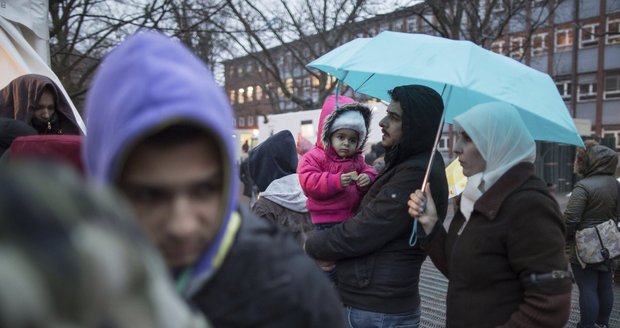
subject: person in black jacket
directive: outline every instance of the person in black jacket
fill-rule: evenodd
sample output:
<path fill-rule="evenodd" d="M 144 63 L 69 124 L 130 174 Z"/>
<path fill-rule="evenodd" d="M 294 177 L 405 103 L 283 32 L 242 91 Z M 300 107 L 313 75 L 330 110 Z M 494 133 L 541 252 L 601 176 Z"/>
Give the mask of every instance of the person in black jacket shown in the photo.
<path fill-rule="evenodd" d="M 411 247 L 409 241 L 413 223 L 408 217 L 407 206 L 408 195 L 420 187 L 431 155 L 436 131 L 439 125 L 444 107 L 440 95 L 428 87 L 417 85 L 395 87 L 391 92 L 392 101 L 387 109 L 387 115 L 380 123 L 383 134 L 382 143 L 387 151 L 385 156 L 386 166 L 363 199 L 355 216 L 329 229 L 314 232 L 305 243 L 305 251 L 317 260 L 336 262 L 339 294 L 345 306 L 345 321 L 352 327 L 392 327 L 397 326 L 418 327 L 420 320 L 420 300 L 418 287 L 420 268 L 427 255 L 418 245 Z M 433 197 L 438 205 L 441 220 L 446 216 L 448 202 L 448 189 L 443 160 L 440 154 L 436 153 L 429 178 L 433 188 Z M 325 269 L 330 267 L 323 262 Z"/>
<path fill-rule="evenodd" d="M 295 141 L 290 131 L 284 130 L 271 136 L 252 150 L 249 156 L 249 171 L 261 193 L 252 207 L 253 213 L 279 225 L 289 230 L 302 246 L 305 241 L 307 233 L 315 228 L 310 221 L 310 214 L 306 206 L 306 198 L 301 187 L 298 175 L 296 171 L 298 162 Z"/>

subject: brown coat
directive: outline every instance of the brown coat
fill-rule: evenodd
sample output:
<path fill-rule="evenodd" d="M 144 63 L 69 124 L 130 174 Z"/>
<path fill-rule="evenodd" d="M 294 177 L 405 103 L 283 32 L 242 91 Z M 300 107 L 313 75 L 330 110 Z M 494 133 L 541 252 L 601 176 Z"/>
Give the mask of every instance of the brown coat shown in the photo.
<path fill-rule="evenodd" d="M 442 225 L 437 225 L 432 234 L 421 241 L 434 263 L 449 279 L 446 327 L 564 327 L 570 314 L 571 281 L 567 279 L 551 279 L 534 284 L 529 281 L 530 274 L 540 274 L 567 269 L 567 260 L 564 254 L 564 239 L 565 229 L 557 202 L 547 191 L 544 182 L 535 176 L 533 164 L 520 163 L 507 172 L 476 202 L 470 219 L 459 235 L 465 219 L 458 209 L 447 233 Z"/>

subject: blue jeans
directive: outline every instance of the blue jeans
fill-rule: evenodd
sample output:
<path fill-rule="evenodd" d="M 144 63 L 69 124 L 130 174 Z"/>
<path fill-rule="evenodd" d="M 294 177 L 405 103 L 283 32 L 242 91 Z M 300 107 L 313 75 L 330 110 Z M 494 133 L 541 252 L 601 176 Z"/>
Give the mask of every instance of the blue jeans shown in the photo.
<path fill-rule="evenodd" d="M 420 317 L 421 313 L 419 305 L 416 310 L 410 312 L 392 314 L 367 311 L 350 307 L 345 305 L 343 311 L 344 311 L 346 327 L 351 328 L 418 328 L 420 324 Z"/>
<path fill-rule="evenodd" d="M 612 271 L 601 271 L 587 268 L 582 270 L 581 266 L 572 264 L 572 269 L 579 291 L 580 323 L 580 327 L 587 328 L 595 327 L 595 323 L 608 325 L 610 316 L 612 310 L 613 302 Z"/>

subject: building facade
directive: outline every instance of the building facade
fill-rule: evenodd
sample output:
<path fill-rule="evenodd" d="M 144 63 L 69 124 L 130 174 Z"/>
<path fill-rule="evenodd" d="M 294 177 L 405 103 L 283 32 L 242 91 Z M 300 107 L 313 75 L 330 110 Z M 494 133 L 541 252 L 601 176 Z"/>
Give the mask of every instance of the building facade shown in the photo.
<path fill-rule="evenodd" d="M 531 0 L 523 2 L 522 13 L 511 17 L 499 36 L 483 46 L 497 53 L 503 54 L 550 75 L 554 80 L 571 116 L 589 124 L 582 135 L 603 138 L 605 144 L 620 151 L 620 0 Z M 251 55 L 237 58 L 225 62 L 226 89 L 229 94 L 236 116 L 236 128 L 241 129 L 257 129 L 259 119 L 265 120 L 267 114 L 311 109 L 320 107 L 318 96 L 319 83 L 291 58 L 286 47 L 280 46 L 272 49 L 286 85 L 291 87 L 295 96 L 307 99 L 307 106 L 301 106 L 287 100 L 286 96 L 257 64 L 256 56 Z M 439 31 L 433 27 L 438 21 L 437 16 L 422 4 L 357 22 L 347 28 L 348 32 L 346 41 L 359 37 L 371 37 L 386 30 L 410 33 L 422 33 L 438 35 Z M 572 187 L 572 156 L 574 150 L 539 144 L 539 174 L 549 176 L 550 183 Z M 501 15 L 513 3 L 507 0 L 498 2 L 491 10 L 493 14 Z M 325 53 L 332 49 L 320 49 L 319 43 L 306 39 L 303 44 L 314 44 L 318 53 Z M 441 147 L 445 152 L 450 149 L 450 138 L 443 136 Z M 488 5 L 490 0 L 480 0 L 480 9 Z M 355 99 L 360 99 L 361 95 L 354 94 Z M 333 80 L 322 87 L 329 87 Z"/>

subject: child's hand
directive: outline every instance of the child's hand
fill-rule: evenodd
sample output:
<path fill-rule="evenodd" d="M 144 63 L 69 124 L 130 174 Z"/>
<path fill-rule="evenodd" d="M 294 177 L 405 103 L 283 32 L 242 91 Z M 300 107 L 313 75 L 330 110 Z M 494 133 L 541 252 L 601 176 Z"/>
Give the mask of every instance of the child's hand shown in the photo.
<path fill-rule="evenodd" d="M 358 172 L 349 172 L 351 173 L 346 173 L 341 175 L 341 184 L 343 188 L 347 187 L 350 185 L 358 178 L 357 173 Z"/>
<path fill-rule="evenodd" d="M 328 272 L 333 270 L 334 268 L 335 270 L 335 262 L 331 261 L 329 261 L 315 260 L 317 264 L 322 271 Z"/>
<path fill-rule="evenodd" d="M 370 179 L 368 175 L 363 173 L 359 175 L 356 181 L 357 186 L 361 187 L 365 187 L 369 185 L 370 183 Z"/>

